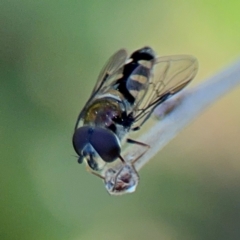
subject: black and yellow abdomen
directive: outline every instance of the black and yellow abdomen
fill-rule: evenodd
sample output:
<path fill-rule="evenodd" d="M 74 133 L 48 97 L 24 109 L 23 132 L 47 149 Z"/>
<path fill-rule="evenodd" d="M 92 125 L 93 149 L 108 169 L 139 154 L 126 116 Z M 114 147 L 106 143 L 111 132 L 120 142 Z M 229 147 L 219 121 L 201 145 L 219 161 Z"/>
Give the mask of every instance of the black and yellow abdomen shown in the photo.
<path fill-rule="evenodd" d="M 125 99 L 127 99 L 130 104 L 138 105 L 147 91 L 149 85 L 153 67 L 156 57 L 154 51 L 149 47 L 145 47 L 141 49 L 134 52 L 130 57 L 128 61 L 129 63 L 125 64 L 123 71 L 123 76 L 116 82 L 119 84 L 117 88 L 123 95 Z"/>

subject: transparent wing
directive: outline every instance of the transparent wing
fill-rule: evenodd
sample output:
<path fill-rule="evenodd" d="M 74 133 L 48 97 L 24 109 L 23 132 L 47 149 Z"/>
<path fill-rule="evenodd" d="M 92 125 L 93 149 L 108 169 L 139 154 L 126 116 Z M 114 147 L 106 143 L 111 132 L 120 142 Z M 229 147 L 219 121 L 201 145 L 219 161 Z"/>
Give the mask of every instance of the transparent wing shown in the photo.
<path fill-rule="evenodd" d="M 112 76 L 117 74 L 118 72 L 120 75 L 120 71 L 124 65 L 128 57 L 127 51 L 125 49 L 121 49 L 114 54 L 113 54 L 103 68 L 98 77 L 97 82 L 92 92 L 92 95 L 94 95 L 103 87 L 107 85 L 111 84 L 112 80 L 113 80 Z"/>
<path fill-rule="evenodd" d="M 186 55 L 178 55 L 174 56 L 159 57 L 156 61 L 153 71 L 153 75 L 150 82 L 149 88 L 142 102 L 139 106 L 137 111 L 135 111 L 133 115 L 135 120 L 134 127 L 141 126 L 149 117 L 153 111 L 157 106 L 163 102 L 168 98 L 172 96 L 184 88 L 196 75 L 198 68 L 198 62 L 196 58 L 192 56 Z"/>
<path fill-rule="evenodd" d="M 128 57 L 127 51 L 125 49 L 121 49 L 114 54 L 113 54 L 103 68 L 98 77 L 97 81 L 89 99 L 88 100 L 83 109 L 80 113 L 77 119 L 77 121 L 75 125 L 75 129 L 80 125 L 80 121 L 88 105 L 97 93 L 113 83 L 113 82 L 119 78 L 119 76 L 122 72 L 123 67 Z"/>

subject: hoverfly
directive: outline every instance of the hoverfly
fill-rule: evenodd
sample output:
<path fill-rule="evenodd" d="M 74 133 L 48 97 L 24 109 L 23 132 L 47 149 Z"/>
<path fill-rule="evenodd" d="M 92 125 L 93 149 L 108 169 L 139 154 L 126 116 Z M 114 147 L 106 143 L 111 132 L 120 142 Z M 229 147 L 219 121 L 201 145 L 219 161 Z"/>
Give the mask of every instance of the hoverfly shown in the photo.
<path fill-rule="evenodd" d="M 128 138 L 128 134 L 132 131 L 138 131 L 148 119 L 156 107 L 167 99 L 180 91 L 195 77 L 198 67 L 198 63 L 195 57 L 187 55 L 181 55 L 161 57 L 157 57 L 154 51 L 151 47 L 144 47 L 128 55 L 126 49 L 121 49 L 114 54 L 109 60 L 101 72 L 89 99 L 78 117 L 75 127 L 72 141 L 75 150 L 79 157 L 77 162 L 81 163 L 85 161 L 88 169 L 94 174 L 102 178 L 109 193 L 117 195 L 134 191 L 137 185 L 139 177 L 137 172 L 134 167 L 134 163 L 138 158 L 130 162 L 124 160 L 121 154 L 121 147 L 123 143 L 138 144 L 148 149 L 149 145 Z M 111 167 L 111 163 L 118 159 L 123 163 L 117 168 Z"/>

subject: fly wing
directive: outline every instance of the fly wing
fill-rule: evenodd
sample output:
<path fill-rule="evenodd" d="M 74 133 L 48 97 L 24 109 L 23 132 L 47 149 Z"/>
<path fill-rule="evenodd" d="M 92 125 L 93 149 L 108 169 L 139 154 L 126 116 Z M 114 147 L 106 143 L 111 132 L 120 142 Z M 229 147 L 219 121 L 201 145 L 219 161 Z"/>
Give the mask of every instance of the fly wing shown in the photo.
<path fill-rule="evenodd" d="M 121 49 L 114 54 L 113 54 L 103 68 L 98 77 L 97 82 L 92 92 L 92 95 L 95 95 L 99 90 L 105 86 L 109 86 L 112 82 L 114 80 L 116 80 L 116 77 L 112 77 L 119 74 L 121 74 L 121 70 L 125 63 L 127 59 L 128 55 L 126 50 L 125 49 Z"/>
<path fill-rule="evenodd" d="M 137 111 L 134 112 L 133 115 L 135 121 L 133 127 L 134 128 L 141 127 L 144 123 L 150 116 L 154 109 L 168 98 L 172 96 L 184 88 L 196 75 L 198 68 L 198 62 L 196 58 L 192 56 L 186 55 L 178 55 L 174 56 L 170 56 L 162 57 L 157 58 L 154 67 L 148 90 L 144 98 L 144 99 L 138 107 Z"/>
<path fill-rule="evenodd" d="M 80 120 L 81 120 L 88 105 L 94 97 L 95 96 L 100 92 L 102 92 L 108 87 L 116 81 L 122 73 L 123 67 L 128 57 L 127 51 L 125 49 L 121 49 L 114 54 L 113 54 L 103 68 L 98 77 L 97 81 L 93 90 L 90 97 L 82 110 L 79 115 L 74 129 L 78 128 Z"/>

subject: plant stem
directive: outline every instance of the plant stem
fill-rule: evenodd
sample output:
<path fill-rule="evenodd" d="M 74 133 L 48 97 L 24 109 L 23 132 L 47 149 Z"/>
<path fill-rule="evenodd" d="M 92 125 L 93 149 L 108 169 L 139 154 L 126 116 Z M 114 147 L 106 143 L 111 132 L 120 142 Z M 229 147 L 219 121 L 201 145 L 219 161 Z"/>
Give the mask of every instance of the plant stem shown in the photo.
<path fill-rule="evenodd" d="M 162 104 L 156 109 L 154 114 L 160 117 L 165 116 L 149 129 L 142 137 L 136 140 L 146 143 L 152 147 L 141 157 L 134 163 L 136 170 L 141 168 L 158 152 L 184 128 L 208 107 L 229 91 L 234 89 L 240 82 L 240 62 L 239 60 L 234 63 L 224 70 L 211 77 L 204 82 L 193 88 L 190 88 L 182 91 Z M 134 159 L 134 156 L 138 156 L 139 152 L 143 151 L 141 146 L 135 145 L 125 151 L 124 157 L 127 159 Z"/>

